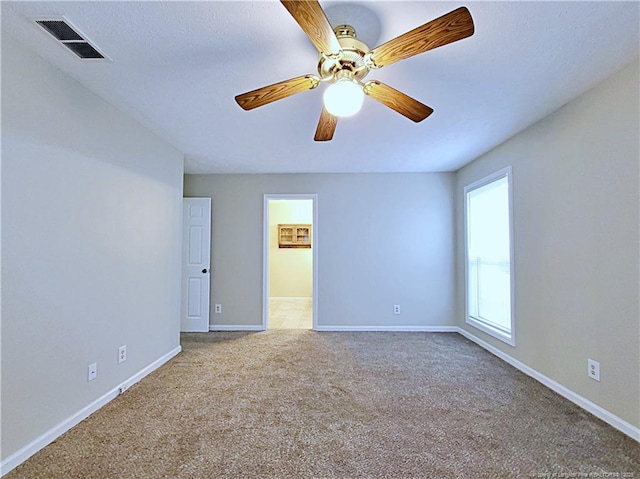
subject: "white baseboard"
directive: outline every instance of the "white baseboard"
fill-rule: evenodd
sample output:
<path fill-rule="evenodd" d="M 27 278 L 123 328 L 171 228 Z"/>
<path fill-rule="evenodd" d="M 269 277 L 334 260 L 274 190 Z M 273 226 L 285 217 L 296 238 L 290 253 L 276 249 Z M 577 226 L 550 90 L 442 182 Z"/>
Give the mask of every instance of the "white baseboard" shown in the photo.
<path fill-rule="evenodd" d="M 636 427 L 596 404 L 574 392 L 557 382 L 551 379 L 479 338 L 462 328 L 457 328 L 457 332 L 521 371 L 592 414 L 640 443 L 640 428 Z"/>
<path fill-rule="evenodd" d="M 458 332 L 459 327 L 453 326 L 391 326 L 393 325 L 385 326 L 350 326 L 330 325 L 328 326 L 317 326 L 314 330 L 326 332 L 335 331 L 359 331 L 363 332 L 368 331 L 407 332 Z"/>
<path fill-rule="evenodd" d="M 459 328 L 455 326 L 345 326 L 337 325 L 323 326 L 315 326 L 314 330 L 323 332 L 340 331 L 350 332 L 357 331 L 377 331 L 400 332 L 458 332 Z M 209 325 L 209 331 L 264 331 L 263 325 Z"/>
<path fill-rule="evenodd" d="M 0 464 L 0 475 L 4 475 L 25 461 L 34 454 L 52 442 L 73 427 L 101 408 L 120 394 L 181 352 L 181 346 L 178 346 L 144 368 L 82 409 L 58 424 L 22 448 L 6 458 Z"/>
<path fill-rule="evenodd" d="M 264 330 L 262 325 L 209 325 L 209 331 L 262 331 Z"/>

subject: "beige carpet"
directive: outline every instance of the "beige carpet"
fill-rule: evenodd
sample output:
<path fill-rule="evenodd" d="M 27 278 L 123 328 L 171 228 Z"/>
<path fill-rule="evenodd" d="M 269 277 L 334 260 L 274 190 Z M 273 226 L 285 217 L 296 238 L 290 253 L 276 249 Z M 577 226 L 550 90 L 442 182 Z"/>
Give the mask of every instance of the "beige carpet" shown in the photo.
<path fill-rule="evenodd" d="M 446 478 L 599 477 L 640 478 L 640 445 L 457 334 L 401 333 L 322 333 L 311 331 L 278 330 L 259 333 L 217 333 L 183 335 L 184 352 L 7 475 L 6 479 L 31 478 Z"/>

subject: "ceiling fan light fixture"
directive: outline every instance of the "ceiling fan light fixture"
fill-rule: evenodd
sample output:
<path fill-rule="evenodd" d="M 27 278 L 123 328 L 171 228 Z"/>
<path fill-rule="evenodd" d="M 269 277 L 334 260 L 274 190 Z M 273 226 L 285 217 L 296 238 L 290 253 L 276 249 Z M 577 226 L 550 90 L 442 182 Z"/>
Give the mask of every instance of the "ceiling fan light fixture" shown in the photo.
<path fill-rule="evenodd" d="M 357 113 L 362 107 L 364 96 L 361 85 L 348 78 L 342 78 L 327 88 L 324 93 L 323 98 L 324 105 L 327 111 L 333 115 L 339 117 L 348 117 Z"/>
<path fill-rule="evenodd" d="M 250 110 L 317 87 L 320 82 L 330 83 L 324 93 L 323 100 L 324 104 L 314 138 L 315 142 L 332 140 L 338 118 L 354 115 L 360 110 L 365 94 L 375 100 L 416 123 L 421 121 L 434 112 L 432 108 L 397 90 L 377 80 L 372 80 L 364 83 L 363 79 L 371 69 L 377 69 L 471 36 L 475 29 L 470 12 L 466 7 L 460 7 L 372 49 L 356 38 L 355 28 L 345 23 L 333 28 L 318 0 L 279 0 L 299 25 L 318 51 L 318 75 L 306 75 L 270 85 L 235 96 L 236 101 L 244 110 Z"/>

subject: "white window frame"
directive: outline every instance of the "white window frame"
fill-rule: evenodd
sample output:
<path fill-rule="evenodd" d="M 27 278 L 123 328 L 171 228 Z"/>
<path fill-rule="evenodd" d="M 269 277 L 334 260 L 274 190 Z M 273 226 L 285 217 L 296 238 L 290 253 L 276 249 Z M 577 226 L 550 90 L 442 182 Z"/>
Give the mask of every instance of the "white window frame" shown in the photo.
<path fill-rule="evenodd" d="M 513 195 L 512 172 L 511 166 L 508 166 L 468 185 L 464 187 L 464 211 L 463 215 L 464 229 L 464 257 L 465 279 L 465 313 L 466 323 L 510 345 L 515 347 L 515 300 L 514 260 L 513 209 Z M 508 194 L 509 236 L 510 272 L 510 299 L 511 303 L 510 312 L 510 334 L 487 323 L 478 318 L 473 317 L 469 315 L 469 273 L 468 242 L 468 227 L 467 223 L 468 215 L 469 193 L 488 184 L 506 177 L 507 178 Z"/>

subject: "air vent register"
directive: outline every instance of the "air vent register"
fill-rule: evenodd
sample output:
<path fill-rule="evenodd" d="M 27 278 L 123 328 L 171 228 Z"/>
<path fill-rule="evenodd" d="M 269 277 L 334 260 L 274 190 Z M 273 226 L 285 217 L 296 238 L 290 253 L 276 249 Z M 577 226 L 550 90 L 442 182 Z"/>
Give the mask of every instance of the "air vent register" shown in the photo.
<path fill-rule="evenodd" d="M 36 20 L 36 23 L 55 38 L 59 42 L 71 51 L 81 59 L 86 60 L 110 60 L 102 53 L 90 42 L 79 33 L 76 28 L 72 27 L 68 19 L 62 18 L 49 18 Z"/>

